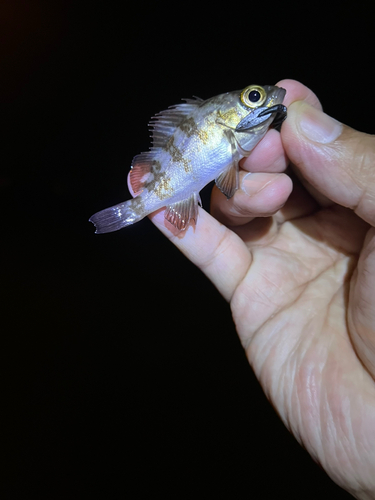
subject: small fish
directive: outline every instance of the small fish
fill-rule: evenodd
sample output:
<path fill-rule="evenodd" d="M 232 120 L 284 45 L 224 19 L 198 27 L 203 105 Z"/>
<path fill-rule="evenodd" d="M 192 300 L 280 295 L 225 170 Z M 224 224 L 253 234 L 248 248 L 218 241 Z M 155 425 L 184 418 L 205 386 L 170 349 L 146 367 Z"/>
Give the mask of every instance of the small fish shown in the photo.
<path fill-rule="evenodd" d="M 203 187 L 213 180 L 221 191 L 229 198 L 233 196 L 239 185 L 239 160 L 248 155 L 265 134 L 271 125 L 280 125 L 286 117 L 286 107 L 281 104 L 286 93 L 285 89 L 274 86 L 251 85 L 242 90 L 225 93 L 206 100 L 196 99 L 184 99 L 185 102 L 171 107 L 155 116 L 149 124 L 152 131 L 152 146 L 149 150 L 134 157 L 128 179 L 129 186 L 134 194 L 134 198 L 94 214 L 89 220 L 96 226 L 96 233 L 105 233 L 115 231 L 139 221 L 149 214 L 165 206 L 165 218 L 179 231 L 186 229 L 193 219 L 196 224 L 198 215 L 198 204 L 201 204 L 199 193 Z"/>

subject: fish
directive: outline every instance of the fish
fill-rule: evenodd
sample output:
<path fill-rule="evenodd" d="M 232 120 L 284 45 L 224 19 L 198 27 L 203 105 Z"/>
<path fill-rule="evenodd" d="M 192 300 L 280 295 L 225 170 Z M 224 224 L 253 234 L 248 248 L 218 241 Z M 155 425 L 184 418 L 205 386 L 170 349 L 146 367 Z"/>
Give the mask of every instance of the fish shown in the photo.
<path fill-rule="evenodd" d="M 195 97 L 173 106 L 155 115 L 148 124 L 151 130 L 152 144 L 149 151 L 138 154 L 133 159 L 128 177 L 129 190 L 134 194 L 134 198 L 97 212 L 88 220 L 94 224 L 98 234 L 115 231 L 135 223 L 158 209 L 165 207 L 165 219 L 176 228 L 177 232 L 186 230 L 191 223 L 197 224 L 198 216 L 198 205 L 201 205 L 200 192 L 207 184 L 214 180 L 218 188 L 230 199 L 239 187 L 239 161 L 250 154 L 271 126 L 280 128 L 282 121 L 286 118 L 287 110 L 282 104 L 287 90 L 280 87 L 269 85 L 250 85 L 241 90 L 224 93 L 205 100 Z"/>

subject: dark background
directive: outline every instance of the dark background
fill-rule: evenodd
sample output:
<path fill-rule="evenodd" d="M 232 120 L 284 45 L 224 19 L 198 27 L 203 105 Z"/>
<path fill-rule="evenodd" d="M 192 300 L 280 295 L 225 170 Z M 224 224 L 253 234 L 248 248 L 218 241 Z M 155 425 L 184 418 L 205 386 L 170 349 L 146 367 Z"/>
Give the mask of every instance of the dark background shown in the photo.
<path fill-rule="evenodd" d="M 215 6 L 204 11 L 204 6 L 136 3 L 120 9 L 107 2 L 40 1 L 13 0 L 2 2 L 0 15 L 1 151 L 0 163 L 1 253 L 0 283 L 1 297 L 1 481 L 2 498 L 144 498 L 160 492 L 164 498 L 199 497 L 246 498 L 350 498 L 332 482 L 286 430 L 262 392 L 238 342 L 228 306 L 209 281 L 146 220 L 116 233 L 98 236 L 87 220 L 93 213 L 128 198 L 126 179 L 132 156 L 149 148 L 147 123 L 153 114 L 193 94 L 205 98 L 254 83 L 273 83 L 282 78 L 296 78 L 314 90 L 328 113 L 360 130 L 374 132 L 372 67 L 373 29 L 369 11 L 343 7 L 332 17 L 307 5 L 296 10 L 284 3 Z M 206 190 L 204 200 L 207 209 L 209 194 Z"/>

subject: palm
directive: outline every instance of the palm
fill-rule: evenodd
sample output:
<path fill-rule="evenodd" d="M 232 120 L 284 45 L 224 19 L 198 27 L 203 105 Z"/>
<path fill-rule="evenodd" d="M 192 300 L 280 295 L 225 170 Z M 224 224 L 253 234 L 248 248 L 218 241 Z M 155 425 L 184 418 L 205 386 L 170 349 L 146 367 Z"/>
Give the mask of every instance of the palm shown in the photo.
<path fill-rule="evenodd" d="M 326 209 L 312 210 L 308 198 L 305 206 L 311 208 L 301 218 L 294 212 L 299 210 L 292 197 L 284 208 L 289 220 L 285 220 L 283 210 L 268 218 L 257 218 L 247 224 L 229 229 L 201 209 L 196 229 L 190 229 L 181 237 L 173 235 L 165 224 L 162 211 L 152 216 L 154 222 L 165 235 L 214 282 L 221 293 L 229 300 L 237 330 L 250 362 L 266 393 L 288 428 L 337 483 L 349 491 L 358 490 L 359 484 L 375 487 L 372 463 L 374 463 L 375 420 L 374 413 L 375 389 L 371 375 L 364 367 L 352 344 L 353 331 L 348 328 L 348 318 L 356 306 L 349 292 L 359 255 L 368 226 L 351 211 L 336 205 Z"/>
<path fill-rule="evenodd" d="M 234 321 L 250 362 L 264 389 L 286 425 L 339 484 L 349 488 L 351 474 L 369 479 L 363 463 L 368 460 L 367 450 L 368 442 L 358 438 L 367 432 L 371 434 L 374 425 L 370 405 L 366 398 L 374 397 L 373 381 L 364 368 L 353 349 L 347 323 L 348 310 L 352 307 L 349 295 L 350 282 L 363 241 L 364 225 L 351 211 L 335 206 L 301 218 L 277 224 L 278 215 L 262 224 L 268 226 L 260 236 L 257 228 L 256 241 L 248 223 L 247 238 L 243 229 L 241 235 L 253 258 L 248 271 L 234 292 L 231 302 Z M 343 236 L 343 229 L 354 236 L 349 242 Z M 350 415 L 353 425 L 348 425 Z"/>

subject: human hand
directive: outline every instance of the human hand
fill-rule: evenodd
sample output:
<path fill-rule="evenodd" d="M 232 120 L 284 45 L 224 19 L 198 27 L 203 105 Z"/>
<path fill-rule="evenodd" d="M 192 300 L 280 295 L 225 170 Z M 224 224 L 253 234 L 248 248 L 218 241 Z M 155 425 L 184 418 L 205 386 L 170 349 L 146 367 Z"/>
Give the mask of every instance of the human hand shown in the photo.
<path fill-rule="evenodd" d="M 375 169 L 375 138 L 342 125 L 323 114 L 318 98 L 299 82 L 285 80 L 276 84 L 288 90 L 284 103 L 289 109 L 280 134 L 272 129 L 242 164 L 241 187 L 230 201 L 215 187 L 212 194 L 211 215 L 200 209 L 197 227 L 189 227 L 182 237 L 173 235 L 164 224 L 163 211 L 152 215 L 153 221 L 211 280 L 230 303 L 237 330 L 250 362 L 264 390 L 287 427 L 338 484 L 358 498 L 375 498 Z M 292 163 L 290 178 L 285 173 L 290 159 Z"/>

